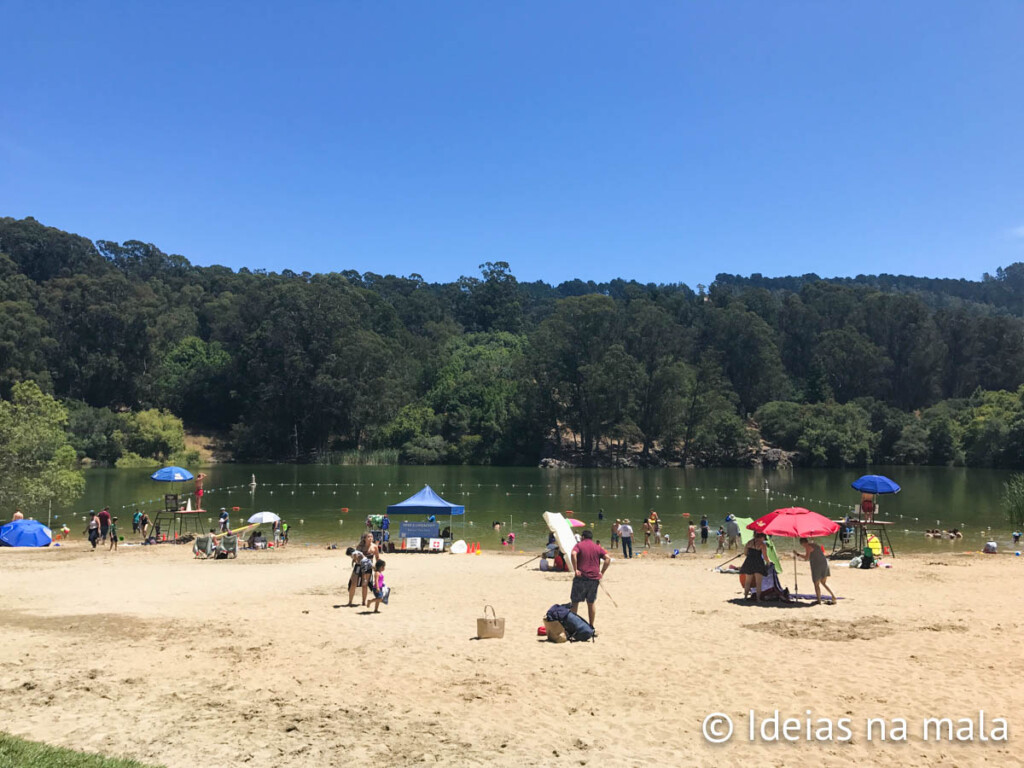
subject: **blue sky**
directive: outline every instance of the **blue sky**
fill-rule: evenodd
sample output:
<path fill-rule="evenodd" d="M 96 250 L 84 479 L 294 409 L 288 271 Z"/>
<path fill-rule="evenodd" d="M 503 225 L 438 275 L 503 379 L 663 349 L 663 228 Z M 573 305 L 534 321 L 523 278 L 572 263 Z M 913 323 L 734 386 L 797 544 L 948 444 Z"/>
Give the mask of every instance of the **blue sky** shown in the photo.
<path fill-rule="evenodd" d="M 446 281 L 478 273 L 482 262 L 507 260 L 520 280 L 633 278 L 645 282 L 709 283 L 717 272 L 842 275 L 880 272 L 976 278 L 1024 257 L 1024 4 L 1010 0 L 901 2 L 475 2 L 77 3 L 0 0 L 5 42 L 0 71 L 0 215 L 28 217 L 96 239 L 141 239 L 202 265 L 319 271 L 352 269 Z"/>

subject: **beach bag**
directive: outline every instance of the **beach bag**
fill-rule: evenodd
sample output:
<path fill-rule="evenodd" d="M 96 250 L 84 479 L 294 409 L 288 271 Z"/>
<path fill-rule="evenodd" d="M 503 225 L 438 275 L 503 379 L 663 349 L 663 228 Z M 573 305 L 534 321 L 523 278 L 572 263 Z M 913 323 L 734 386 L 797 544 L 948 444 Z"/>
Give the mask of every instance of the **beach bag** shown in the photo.
<path fill-rule="evenodd" d="M 479 639 L 496 638 L 503 638 L 505 626 L 505 618 L 497 618 L 493 606 L 487 605 L 484 610 L 485 616 L 477 619 L 477 636 Z M 489 618 L 487 615 L 488 608 L 492 614 Z"/>

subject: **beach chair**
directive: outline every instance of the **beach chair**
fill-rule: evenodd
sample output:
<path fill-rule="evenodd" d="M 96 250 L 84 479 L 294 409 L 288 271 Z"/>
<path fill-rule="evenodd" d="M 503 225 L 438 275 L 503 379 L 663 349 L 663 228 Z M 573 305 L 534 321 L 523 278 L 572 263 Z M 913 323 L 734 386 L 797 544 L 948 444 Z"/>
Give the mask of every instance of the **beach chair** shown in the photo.
<path fill-rule="evenodd" d="M 226 535 L 221 538 L 216 550 L 217 554 L 223 553 L 226 556 L 237 558 L 238 554 L 238 536 Z"/>
<path fill-rule="evenodd" d="M 193 551 L 195 559 L 207 559 L 214 556 L 214 550 L 213 537 L 207 536 L 200 536 L 195 539 L 193 547 Z"/>

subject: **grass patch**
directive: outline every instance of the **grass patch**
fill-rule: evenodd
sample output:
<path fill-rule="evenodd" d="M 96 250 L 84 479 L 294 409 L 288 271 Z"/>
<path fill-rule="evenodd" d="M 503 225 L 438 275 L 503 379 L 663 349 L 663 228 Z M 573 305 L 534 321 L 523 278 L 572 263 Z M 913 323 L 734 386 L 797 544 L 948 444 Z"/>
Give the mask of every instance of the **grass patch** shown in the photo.
<path fill-rule="evenodd" d="M 89 754 L 29 741 L 0 732 L 0 768 L 24 768 L 28 766 L 35 768 L 158 768 L 129 759 L 109 758 L 93 754 Z"/>
<path fill-rule="evenodd" d="M 316 463 L 325 465 L 387 466 L 397 465 L 399 461 L 399 451 L 395 449 L 380 449 L 372 450 L 323 451 L 318 455 Z"/>

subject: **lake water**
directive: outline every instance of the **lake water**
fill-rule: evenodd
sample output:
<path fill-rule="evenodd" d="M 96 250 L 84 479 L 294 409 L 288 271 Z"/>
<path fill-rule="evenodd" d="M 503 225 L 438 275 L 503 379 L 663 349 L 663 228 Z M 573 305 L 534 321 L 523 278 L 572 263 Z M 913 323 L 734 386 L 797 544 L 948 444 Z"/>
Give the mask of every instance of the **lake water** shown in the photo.
<path fill-rule="evenodd" d="M 495 519 L 517 534 L 516 548 L 535 552 L 548 538 L 541 516 L 544 511 L 573 512 L 572 516 L 595 526 L 596 537 L 606 544 L 613 519 L 630 517 L 642 543 L 639 525 L 649 508 L 657 509 L 674 548 L 685 541 L 686 525 L 706 514 L 714 528 L 729 514 L 755 518 L 781 506 L 804 506 L 833 518 L 843 517 L 860 499 L 849 484 L 863 473 L 857 470 L 795 470 L 782 472 L 734 469 L 563 470 L 483 467 L 348 467 L 222 464 L 206 468 L 203 528 L 211 527 L 221 506 L 231 510 L 232 525 L 241 523 L 255 511 L 269 510 L 279 514 L 291 525 L 293 545 L 354 544 L 363 530 L 367 514 L 381 514 L 387 505 L 403 500 L 428 484 L 448 501 L 466 506 L 466 516 L 453 519 L 453 535 L 492 549 L 501 549 L 500 537 L 490 526 Z M 893 477 L 904 489 L 896 496 L 880 496 L 880 519 L 895 521 L 891 535 L 896 551 L 949 551 L 976 550 L 991 537 L 1008 548 L 1011 532 L 1001 510 L 1000 497 L 1010 472 L 978 469 L 919 467 L 872 468 L 872 472 Z M 81 532 L 84 513 L 108 505 L 120 519 L 121 530 L 131 533 L 130 518 L 135 505 L 154 514 L 171 486 L 149 480 L 152 470 L 87 469 L 85 497 L 70 510 L 56 510 L 55 527 L 66 521 L 76 537 Z M 926 528 L 962 528 L 966 539 L 954 542 L 924 539 Z M 195 486 L 189 482 L 173 489 L 191 492 Z M 248 487 L 253 474 L 258 482 L 254 490 Z M 392 519 L 395 537 L 400 520 Z M 600 508 L 605 519 L 597 522 Z"/>

